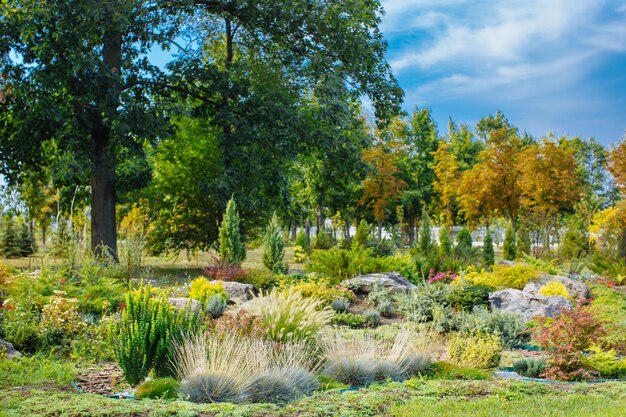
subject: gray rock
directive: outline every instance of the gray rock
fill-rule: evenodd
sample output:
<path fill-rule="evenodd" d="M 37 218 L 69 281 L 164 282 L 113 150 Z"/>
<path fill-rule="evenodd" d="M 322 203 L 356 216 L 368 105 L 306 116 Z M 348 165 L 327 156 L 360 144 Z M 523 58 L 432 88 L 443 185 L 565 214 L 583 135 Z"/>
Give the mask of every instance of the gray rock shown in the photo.
<path fill-rule="evenodd" d="M 551 318 L 559 315 L 563 308 L 572 309 L 572 303 L 564 297 L 556 296 L 547 297 L 539 294 L 534 294 L 516 289 L 504 289 L 506 290 L 497 291 L 489 294 L 489 299 L 492 310 L 495 310 L 519 315 L 524 321 L 529 321 L 536 316 L 543 316 Z"/>
<path fill-rule="evenodd" d="M 173 298 L 168 298 L 168 302 L 173 306 L 179 309 L 182 309 L 187 308 L 190 302 L 193 309 L 197 309 L 201 307 L 201 305 L 199 301 L 190 298 L 184 297 L 171 297 Z"/>
<path fill-rule="evenodd" d="M 358 292 L 365 293 L 369 293 L 373 288 L 377 284 L 385 287 L 390 294 L 396 294 L 410 291 L 417 287 L 400 274 L 396 272 L 385 272 L 381 273 L 375 273 L 363 275 L 344 281 L 340 285 L 353 289 Z"/>
<path fill-rule="evenodd" d="M 4 356 L 5 354 L 8 359 L 11 359 L 15 357 L 20 357 L 21 353 L 15 349 L 13 345 L 12 344 L 1 339 L 0 340 L 0 351 Z"/>
<path fill-rule="evenodd" d="M 500 260 L 498 263 L 499 265 L 514 266 L 517 264 L 513 261 L 509 260 Z"/>
<path fill-rule="evenodd" d="M 253 297 L 255 289 L 253 285 L 249 284 L 241 283 L 233 281 L 219 281 L 215 280 L 210 282 L 213 284 L 222 284 L 225 290 L 228 295 L 230 301 L 235 302 L 244 302 L 249 300 Z"/>
<path fill-rule="evenodd" d="M 538 294 L 538 291 L 549 282 L 554 281 L 562 283 L 568 291 L 571 297 L 578 299 L 586 299 L 590 297 L 589 289 L 585 283 L 562 276 L 555 275 L 551 275 L 543 273 L 538 278 L 533 280 L 526 285 L 523 290 L 533 294 Z"/>

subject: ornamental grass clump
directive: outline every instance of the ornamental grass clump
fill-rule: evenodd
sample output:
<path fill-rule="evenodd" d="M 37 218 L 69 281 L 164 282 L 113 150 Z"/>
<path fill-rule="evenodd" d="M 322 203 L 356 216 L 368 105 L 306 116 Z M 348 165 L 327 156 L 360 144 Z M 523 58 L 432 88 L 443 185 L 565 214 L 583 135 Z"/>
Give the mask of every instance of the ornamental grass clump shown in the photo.
<path fill-rule="evenodd" d="M 339 332 L 333 332 L 324 336 L 322 344 L 325 352 L 326 362 L 323 370 L 324 375 L 351 386 L 364 386 L 376 381 L 383 381 L 389 379 L 396 381 L 401 381 L 426 370 L 430 367 L 431 363 L 428 353 L 419 350 L 424 347 L 418 335 L 411 331 L 406 330 L 400 332 L 392 342 L 375 338 L 368 334 L 363 335 L 353 334 L 347 337 Z"/>
<path fill-rule="evenodd" d="M 321 329 L 332 321 L 334 311 L 321 300 L 313 298 L 306 298 L 300 292 L 289 289 L 280 291 L 275 289 L 269 292 L 258 296 L 243 304 L 239 308 L 253 315 L 261 317 L 267 330 L 267 338 L 274 341 L 280 342 L 313 341 Z"/>
<path fill-rule="evenodd" d="M 203 403 L 249 401 L 254 402 L 286 402 L 311 393 L 318 388 L 316 377 L 310 372 L 319 367 L 306 342 L 290 343 L 278 343 L 256 338 L 245 337 L 235 333 L 222 333 L 201 337 L 190 338 L 175 346 L 174 362 L 178 377 L 181 381 L 180 390 L 183 397 L 193 402 Z"/>
<path fill-rule="evenodd" d="M 546 364 L 545 359 L 541 358 L 526 358 L 515 361 L 512 365 L 513 369 L 520 375 L 524 377 L 533 378 L 538 378 L 542 376 L 545 370 Z"/>

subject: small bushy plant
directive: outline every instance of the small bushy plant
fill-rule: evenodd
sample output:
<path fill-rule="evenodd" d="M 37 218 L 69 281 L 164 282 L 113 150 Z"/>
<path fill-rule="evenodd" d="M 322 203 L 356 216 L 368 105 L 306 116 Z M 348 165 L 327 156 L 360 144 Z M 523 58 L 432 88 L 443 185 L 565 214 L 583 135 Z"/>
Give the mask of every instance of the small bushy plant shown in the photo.
<path fill-rule="evenodd" d="M 388 290 L 383 286 L 377 283 L 375 283 L 371 288 L 369 293 L 367 297 L 369 302 L 377 306 L 381 303 L 385 302 L 390 301 L 390 296 Z"/>
<path fill-rule="evenodd" d="M 491 267 L 495 262 L 495 256 L 493 244 L 493 240 L 491 234 L 489 230 L 487 230 L 486 235 L 483 242 L 483 261 L 486 267 Z"/>
<path fill-rule="evenodd" d="M 520 375 L 525 377 L 532 378 L 538 378 L 542 376 L 545 370 L 546 364 L 545 360 L 541 358 L 526 358 L 515 361 L 512 365 L 513 369 Z"/>
<path fill-rule="evenodd" d="M 478 306 L 489 306 L 489 294 L 492 290 L 490 286 L 467 284 L 462 283 L 462 285 L 454 286 L 451 292 L 448 294 L 446 299 L 450 306 L 460 310 L 471 311 Z"/>
<path fill-rule="evenodd" d="M 179 382 L 169 376 L 164 378 L 158 378 L 151 380 L 145 381 L 138 385 L 135 391 L 135 398 L 140 399 L 146 398 L 155 399 L 172 399 L 176 398 L 178 394 Z"/>
<path fill-rule="evenodd" d="M 439 236 L 439 252 L 441 256 L 448 256 L 452 255 L 453 248 L 452 247 L 452 243 L 449 235 L 448 228 L 444 226 L 441 226 Z"/>
<path fill-rule="evenodd" d="M 347 300 L 340 298 L 341 299 L 336 299 L 331 302 L 331 307 L 335 312 L 340 313 L 346 313 L 348 309 L 350 304 Z"/>
<path fill-rule="evenodd" d="M 332 320 L 333 324 L 340 325 L 344 325 L 351 328 L 362 328 L 365 324 L 365 319 L 362 315 L 358 315 L 350 313 L 339 313 L 334 316 Z"/>
<path fill-rule="evenodd" d="M 244 310 L 236 311 L 227 311 L 227 312 L 214 323 L 214 330 L 219 334 L 233 334 L 244 337 L 257 338 L 264 338 L 267 334 L 267 330 L 261 317 L 253 315 Z"/>
<path fill-rule="evenodd" d="M 527 326 L 517 315 L 504 312 L 496 311 L 491 312 L 484 306 L 475 307 L 472 313 L 462 313 L 459 318 L 458 330 L 470 334 L 474 332 L 479 332 L 498 335 L 501 343 L 505 348 L 511 348 L 528 342 L 530 337 Z"/>
<path fill-rule="evenodd" d="M 473 250 L 472 237 L 470 231 L 464 227 L 459 232 L 457 236 L 457 243 L 455 247 L 455 255 L 462 257 L 466 257 L 471 256 Z"/>
<path fill-rule="evenodd" d="M 292 401 L 304 395 L 310 395 L 319 387 L 319 383 L 317 379 L 312 373 L 305 369 L 301 368 L 283 368 L 277 367 L 272 368 L 258 376 L 244 394 L 246 400 L 252 402 L 275 403 L 283 403 Z"/>
<path fill-rule="evenodd" d="M 498 335 L 489 334 L 477 332 L 468 335 L 459 333 L 451 335 L 447 345 L 447 350 L 450 361 L 459 365 L 467 367 L 473 367 L 481 369 L 485 369 L 497 367 L 499 363 L 503 347 Z"/>
<path fill-rule="evenodd" d="M 296 263 L 303 263 L 307 260 L 307 255 L 306 251 L 303 246 L 299 245 L 295 245 L 294 248 L 294 253 L 293 262 Z"/>
<path fill-rule="evenodd" d="M 587 355 L 583 357 L 583 362 L 589 367 L 597 371 L 600 376 L 606 378 L 626 378 L 626 358 L 620 359 L 615 350 L 612 349 L 604 351 L 599 345 L 592 345 Z"/>
<path fill-rule="evenodd" d="M 246 279 L 247 273 L 240 265 L 229 263 L 229 262 L 219 258 L 215 258 L 210 265 L 202 269 L 202 274 L 211 280 L 228 281 L 236 281 L 240 282 Z"/>
<path fill-rule="evenodd" d="M 246 283 L 250 284 L 254 286 L 256 290 L 266 291 L 271 289 L 279 285 L 281 276 L 264 269 L 250 269 L 252 270 L 247 270 L 245 275 L 237 280 L 239 282 Z"/>
<path fill-rule="evenodd" d="M 381 314 L 379 311 L 375 310 L 368 310 L 363 313 L 363 317 L 365 321 L 365 325 L 369 327 L 375 327 L 379 325 L 380 323 L 381 318 Z"/>
<path fill-rule="evenodd" d="M 378 311 L 382 317 L 390 317 L 393 313 L 394 312 L 394 308 L 392 302 L 388 300 L 386 300 L 381 302 L 376 305 L 376 311 Z"/>

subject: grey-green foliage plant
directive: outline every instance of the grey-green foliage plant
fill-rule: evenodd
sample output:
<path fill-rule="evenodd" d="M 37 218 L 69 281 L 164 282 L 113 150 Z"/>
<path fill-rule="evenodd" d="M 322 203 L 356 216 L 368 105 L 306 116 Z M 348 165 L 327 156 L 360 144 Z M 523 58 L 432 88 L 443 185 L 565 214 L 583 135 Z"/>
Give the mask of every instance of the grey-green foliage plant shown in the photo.
<path fill-rule="evenodd" d="M 443 224 L 440 229 L 439 236 L 439 252 L 441 256 L 450 256 L 452 253 L 452 243 L 448 231 L 447 227 Z"/>
<path fill-rule="evenodd" d="M 336 299 L 331 302 L 331 308 L 337 313 L 346 313 L 349 307 L 350 303 L 346 300 L 342 298 L 338 299 Z"/>
<path fill-rule="evenodd" d="M 368 300 L 376 306 L 386 301 L 390 301 L 390 296 L 388 290 L 382 285 L 378 283 L 375 283 L 370 290 L 368 294 Z"/>
<path fill-rule="evenodd" d="M 515 232 L 512 225 L 510 223 L 506 230 L 503 245 L 503 259 L 508 260 L 514 260 L 517 255 L 517 247 L 515 239 Z"/>
<path fill-rule="evenodd" d="M 369 327 L 375 327 L 379 325 L 380 323 L 381 315 L 379 311 L 375 310 L 368 310 L 363 313 L 363 317 L 365 320 L 365 325 Z"/>
<path fill-rule="evenodd" d="M 238 215 L 236 203 L 232 197 L 227 204 L 221 225 L 219 229 L 219 253 L 222 260 L 223 261 L 233 265 L 240 265 L 246 257 L 246 249 L 241 235 L 239 213 Z"/>
<path fill-rule="evenodd" d="M 520 375 L 525 377 L 532 378 L 538 378 L 542 375 L 545 370 L 546 364 L 544 359 L 540 358 L 526 358 L 515 361 L 512 365 L 513 369 Z"/>
<path fill-rule="evenodd" d="M 498 334 L 502 343 L 505 348 L 511 348 L 528 342 L 530 338 L 528 327 L 517 315 L 498 311 L 489 311 L 486 306 L 478 306 L 470 313 L 461 313 L 459 320 L 459 328 L 457 330 L 468 333 L 478 332 L 494 334 Z"/>
<path fill-rule="evenodd" d="M 472 239 L 470 231 L 465 227 L 458 232 L 457 238 L 457 243 L 455 249 L 455 254 L 458 256 L 462 256 L 466 257 L 471 255 L 472 251 Z"/>
<path fill-rule="evenodd" d="M 485 265 L 491 267 L 495 262 L 495 256 L 492 237 L 491 238 L 491 233 L 487 229 L 486 235 L 484 239 L 483 246 L 483 260 Z"/>
<path fill-rule="evenodd" d="M 284 261 L 284 256 L 285 252 L 284 247 L 284 242 L 279 219 L 276 213 L 274 213 L 267 227 L 263 242 L 264 246 L 263 259 L 263 263 L 267 269 L 276 274 L 283 274 L 287 272 L 288 268 L 287 264 Z"/>
<path fill-rule="evenodd" d="M 285 403 L 299 398 L 300 396 L 312 394 L 319 386 L 317 378 L 311 373 L 305 369 L 297 367 L 285 368 L 275 367 L 261 374 L 252 382 L 250 387 L 243 394 L 247 401 L 253 402 L 276 403 Z"/>
<path fill-rule="evenodd" d="M 394 311 L 393 305 L 391 301 L 387 300 L 384 300 L 376 305 L 376 309 L 380 314 L 380 315 L 384 317 L 388 317 L 392 315 Z"/>
<path fill-rule="evenodd" d="M 212 317 L 210 318 L 216 319 L 222 316 L 227 306 L 227 302 L 222 295 L 217 294 L 212 296 L 207 300 L 205 308 L 206 312 Z"/>
<path fill-rule="evenodd" d="M 449 285 L 433 284 L 422 284 L 409 293 L 403 293 L 396 296 L 397 309 L 403 313 L 408 320 L 416 322 L 425 322 L 432 321 L 434 316 L 434 310 L 443 306 L 448 306 L 447 298 L 451 290 Z"/>
<path fill-rule="evenodd" d="M 150 288 L 141 286 L 139 289 L 128 293 L 126 297 L 126 305 L 119 320 L 111 325 L 110 336 L 115 357 L 126 381 L 133 386 L 139 384 L 153 368 L 157 376 L 170 376 L 174 373 L 171 368 L 172 348 L 173 342 L 187 335 L 197 334 L 201 331 L 203 319 L 202 311 L 189 307 L 178 310 L 172 307 L 164 297 L 157 298 L 152 296 Z"/>

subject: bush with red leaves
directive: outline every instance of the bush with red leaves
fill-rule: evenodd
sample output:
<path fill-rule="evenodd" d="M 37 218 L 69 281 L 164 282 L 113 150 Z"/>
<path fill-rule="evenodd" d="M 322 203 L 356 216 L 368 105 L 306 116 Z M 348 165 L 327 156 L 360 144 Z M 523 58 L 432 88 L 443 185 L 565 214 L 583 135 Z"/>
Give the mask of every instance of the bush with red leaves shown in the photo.
<path fill-rule="evenodd" d="M 214 258 L 212 264 L 202 270 L 203 275 L 211 280 L 232 281 L 238 281 L 246 277 L 247 275 L 246 271 L 239 266 L 231 264 L 218 258 Z"/>
<path fill-rule="evenodd" d="M 583 353 L 600 340 L 605 333 L 601 320 L 595 316 L 583 302 L 579 302 L 575 308 L 571 310 L 564 309 L 559 317 L 552 319 L 543 317 L 537 319 L 539 325 L 535 330 L 534 339 L 543 347 L 548 350 L 548 357 L 546 369 L 543 376 L 550 379 L 563 380 L 583 380 L 595 378 L 598 374 L 583 363 Z"/>

